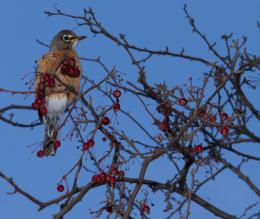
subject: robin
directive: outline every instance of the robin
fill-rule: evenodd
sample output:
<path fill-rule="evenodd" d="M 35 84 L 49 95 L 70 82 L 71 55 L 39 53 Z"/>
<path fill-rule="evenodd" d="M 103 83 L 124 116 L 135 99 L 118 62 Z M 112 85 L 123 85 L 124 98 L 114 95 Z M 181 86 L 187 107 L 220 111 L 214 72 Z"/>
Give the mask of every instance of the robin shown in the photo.
<path fill-rule="evenodd" d="M 87 37 L 83 36 L 77 36 L 72 30 L 62 30 L 54 37 L 51 43 L 49 52 L 43 55 L 38 62 L 35 81 L 35 90 L 36 94 L 35 101 L 32 105 L 33 109 L 38 110 L 40 120 L 44 123 L 45 131 L 43 146 L 44 155 L 55 155 L 56 149 L 60 146 L 60 142 L 58 139 L 58 134 L 62 117 L 69 103 L 76 99 L 75 98 L 80 87 L 80 81 L 82 70 L 79 58 L 75 50 L 75 48 L 78 42 Z"/>

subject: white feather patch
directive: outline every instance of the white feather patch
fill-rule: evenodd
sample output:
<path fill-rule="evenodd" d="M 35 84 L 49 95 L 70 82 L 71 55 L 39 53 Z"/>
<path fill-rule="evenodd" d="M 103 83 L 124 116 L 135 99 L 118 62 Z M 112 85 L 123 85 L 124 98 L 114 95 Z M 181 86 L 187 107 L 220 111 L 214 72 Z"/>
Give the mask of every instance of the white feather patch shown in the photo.
<path fill-rule="evenodd" d="M 77 45 L 78 41 L 79 40 L 75 40 L 72 44 L 72 48 L 75 49 Z"/>
<path fill-rule="evenodd" d="M 47 101 L 46 105 L 48 112 L 53 113 L 64 113 L 65 110 L 67 105 L 67 97 L 66 95 L 60 96 L 56 95 L 52 95 L 48 97 L 46 103 Z"/>

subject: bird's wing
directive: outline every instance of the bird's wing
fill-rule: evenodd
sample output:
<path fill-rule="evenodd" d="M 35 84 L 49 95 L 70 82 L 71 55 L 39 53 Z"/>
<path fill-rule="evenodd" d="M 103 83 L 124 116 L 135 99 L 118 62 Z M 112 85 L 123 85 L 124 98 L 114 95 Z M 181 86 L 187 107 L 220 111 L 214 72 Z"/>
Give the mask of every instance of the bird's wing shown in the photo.
<path fill-rule="evenodd" d="M 38 62 L 37 73 L 36 71 L 35 87 L 36 95 L 38 91 L 38 86 L 41 81 L 42 76 L 47 73 L 54 76 L 56 82 L 54 87 L 50 88 L 46 88 L 46 96 L 53 95 L 51 94 L 58 93 L 63 93 L 67 95 L 68 95 L 69 102 L 70 101 L 72 101 L 76 94 L 79 90 L 80 84 L 80 76 L 79 77 L 71 77 L 62 73 L 61 70 L 61 65 L 63 60 L 68 57 L 74 59 L 75 61 L 75 65 L 79 68 L 81 76 L 81 69 L 80 60 L 75 51 L 71 50 L 62 51 L 58 50 L 54 50 L 49 52 L 42 56 L 42 57 Z"/>

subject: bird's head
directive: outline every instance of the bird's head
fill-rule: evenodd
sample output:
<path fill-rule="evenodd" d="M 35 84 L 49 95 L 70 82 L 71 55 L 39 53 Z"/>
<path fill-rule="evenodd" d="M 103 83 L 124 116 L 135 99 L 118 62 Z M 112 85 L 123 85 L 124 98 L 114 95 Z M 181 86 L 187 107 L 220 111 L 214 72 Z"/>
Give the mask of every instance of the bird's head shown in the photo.
<path fill-rule="evenodd" d="M 79 41 L 86 38 L 86 36 L 77 36 L 73 31 L 69 30 L 62 30 L 56 34 L 51 43 L 50 49 L 74 49 Z"/>

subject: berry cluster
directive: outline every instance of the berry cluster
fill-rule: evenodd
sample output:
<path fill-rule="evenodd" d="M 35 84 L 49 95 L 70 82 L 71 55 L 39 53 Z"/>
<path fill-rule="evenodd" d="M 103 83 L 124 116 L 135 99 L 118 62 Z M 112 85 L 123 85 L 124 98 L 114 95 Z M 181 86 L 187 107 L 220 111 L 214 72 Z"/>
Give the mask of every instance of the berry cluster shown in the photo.
<path fill-rule="evenodd" d="M 88 150 L 92 147 L 94 146 L 95 142 L 93 139 L 89 139 L 88 141 L 83 144 L 82 151 L 84 151 Z"/>
<path fill-rule="evenodd" d="M 230 119 L 227 113 L 223 112 L 221 114 L 221 121 L 223 125 L 220 129 L 221 130 L 219 130 L 222 135 L 224 136 L 228 136 L 229 132 L 229 128 L 227 126 L 227 122 L 228 124 Z"/>
<path fill-rule="evenodd" d="M 229 128 L 228 126 L 230 122 L 230 119 L 227 113 L 223 112 L 220 114 L 221 126 L 219 129 L 219 132 L 224 136 L 228 136 L 229 132 Z M 210 115 L 209 117 L 209 121 L 213 123 L 215 123 L 217 119 L 218 118 L 214 115 Z"/>
<path fill-rule="evenodd" d="M 121 95 L 121 91 L 118 89 L 117 89 L 113 91 L 113 95 L 116 99 L 116 103 L 114 103 L 113 108 L 115 111 L 121 110 L 120 109 L 119 98 Z"/>
<path fill-rule="evenodd" d="M 58 140 L 55 140 L 53 143 L 55 151 L 56 150 L 61 146 L 61 142 Z M 37 151 L 36 155 L 38 156 L 36 157 L 43 158 L 45 155 L 45 151 L 43 150 L 39 150 L 40 151 Z"/>
<path fill-rule="evenodd" d="M 47 73 L 43 74 L 42 73 L 39 77 L 39 81 L 37 89 L 36 87 L 37 92 L 35 101 L 32 104 L 32 108 L 35 110 L 39 110 L 39 112 L 41 116 L 45 116 L 47 113 L 47 109 L 45 105 L 46 101 L 45 102 L 46 92 L 46 88 L 51 88 L 55 87 L 55 80 L 53 76 Z"/>
<path fill-rule="evenodd" d="M 221 134 L 226 137 L 227 136 L 229 135 L 229 126 L 231 122 L 231 118 L 229 116 L 226 112 L 221 112 L 219 116 L 221 124 L 220 125 L 219 130 L 220 134 Z M 205 120 L 211 121 L 210 122 L 215 124 L 217 120 L 217 116 L 213 114 L 207 113 L 207 107 L 202 107 L 204 108 L 200 109 L 198 115 Z"/>
<path fill-rule="evenodd" d="M 97 183 L 106 182 L 112 185 L 116 183 L 116 177 L 121 178 L 123 178 L 125 174 L 123 170 L 119 170 L 116 168 L 112 168 L 108 173 L 102 172 L 99 174 L 92 176 L 92 182 Z"/>
<path fill-rule="evenodd" d="M 77 65 L 76 67 L 75 59 L 70 57 L 68 57 L 64 59 L 61 64 L 61 70 L 62 74 L 68 75 L 70 77 L 76 78 L 80 76 L 80 71 L 78 67 Z"/>
<path fill-rule="evenodd" d="M 116 111 L 120 110 L 120 106 L 121 107 L 119 102 L 119 98 L 121 95 L 121 91 L 118 89 L 117 89 L 113 91 L 113 95 L 116 99 L 116 101 L 113 105 L 114 112 L 115 111 Z M 109 117 L 105 116 L 104 116 L 101 121 L 101 124 L 105 126 L 109 125 L 111 122 Z"/>
<path fill-rule="evenodd" d="M 228 136 L 229 132 L 229 129 L 227 125 L 224 124 L 230 119 L 227 113 L 223 112 L 220 115 L 220 120 L 221 118 L 222 125 L 219 130 L 220 133 L 224 136 Z M 201 108 L 198 113 L 199 117 L 204 119 L 208 119 L 211 123 L 215 123 L 217 119 L 216 115 L 210 114 L 207 113 L 207 108 L 206 106 L 202 108 Z M 168 124 L 163 121 L 163 122 L 158 123 L 159 129 L 163 131 L 165 131 L 168 129 L 167 125 Z M 186 98 L 183 97 L 178 99 L 178 104 L 182 106 L 185 106 L 187 103 L 188 102 Z"/>

